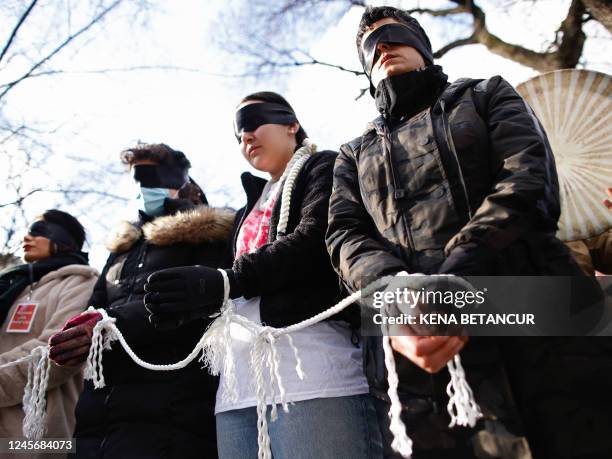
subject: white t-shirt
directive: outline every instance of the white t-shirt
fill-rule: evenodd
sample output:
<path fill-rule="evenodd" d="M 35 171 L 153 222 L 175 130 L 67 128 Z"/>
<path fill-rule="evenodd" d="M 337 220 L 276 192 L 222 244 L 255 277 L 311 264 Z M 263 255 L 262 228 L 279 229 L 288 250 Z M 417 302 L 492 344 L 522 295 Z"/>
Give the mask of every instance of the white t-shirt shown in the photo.
<path fill-rule="evenodd" d="M 290 402 L 319 398 L 355 395 L 368 392 L 368 384 L 363 372 L 362 359 L 362 350 L 351 343 L 351 330 L 345 322 L 324 321 L 291 334 L 295 346 L 301 359 L 304 379 L 300 379 L 296 371 L 296 359 L 286 336 L 280 337 L 276 343 L 276 347 L 279 357 L 279 371 L 285 391 L 285 401 Z M 217 392 L 215 413 L 256 406 L 255 379 L 250 362 L 250 353 L 253 337 L 248 330 L 236 323 L 231 323 L 232 348 L 234 357 L 238 397 L 236 401 L 231 403 L 224 401 L 223 374 L 221 376 L 219 388 Z M 237 254 L 252 252 L 267 242 L 271 215 L 280 191 L 280 182 L 268 182 L 257 203 L 243 223 L 238 236 Z M 234 300 L 237 313 L 256 323 L 261 324 L 260 309 L 260 297 L 246 299 L 242 297 Z M 264 371 L 266 383 L 270 384 L 268 371 Z M 281 399 L 277 396 L 275 403 L 279 403 Z M 278 395 L 278 387 L 274 391 Z"/>
<path fill-rule="evenodd" d="M 280 373 L 286 393 L 286 402 L 293 402 L 318 398 L 345 396 L 368 393 L 368 385 L 362 368 L 362 350 L 351 343 L 351 331 L 347 323 L 332 321 L 324 321 L 291 334 L 301 360 L 304 377 L 302 381 L 297 374 L 295 357 L 286 337 L 280 337 L 276 344 L 280 359 Z M 256 406 L 255 385 L 254 374 L 250 364 L 251 333 L 240 325 L 232 323 L 231 334 L 234 355 L 238 397 L 235 403 L 228 403 L 223 400 L 223 373 L 217 390 L 215 413 Z M 261 323 L 260 314 L 260 296 L 249 299 L 239 298 L 234 301 L 237 313 L 257 323 Z M 281 403 L 275 386 L 276 398 L 275 403 Z M 269 383 L 268 371 L 264 371 L 266 382 Z"/>

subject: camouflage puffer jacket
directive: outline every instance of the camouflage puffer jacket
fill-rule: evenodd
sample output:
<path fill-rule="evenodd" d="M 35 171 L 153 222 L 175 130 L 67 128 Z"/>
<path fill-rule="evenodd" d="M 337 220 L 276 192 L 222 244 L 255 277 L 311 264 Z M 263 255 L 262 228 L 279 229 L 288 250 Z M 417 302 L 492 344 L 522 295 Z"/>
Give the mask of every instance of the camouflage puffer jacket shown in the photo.
<path fill-rule="evenodd" d="M 476 275 L 517 274 L 521 259 L 509 260 L 518 249 L 524 254 L 534 244 L 546 240 L 554 251 L 564 250 L 554 236 L 560 211 L 557 176 L 553 157 L 546 137 L 538 121 L 524 101 L 502 77 L 494 77 L 489 80 L 460 79 L 446 89 L 431 109 L 427 109 L 389 130 L 382 117 L 371 122 L 362 136 L 343 146 L 335 165 L 333 194 L 331 199 L 327 243 L 334 265 L 351 290 L 360 289 L 361 277 L 393 274 L 402 270 L 427 273 L 445 272 Z M 466 258 L 480 260 L 477 268 L 466 269 L 463 262 Z M 534 266 L 530 271 L 545 274 L 546 266 Z"/>
<path fill-rule="evenodd" d="M 333 265 L 350 291 L 360 290 L 369 279 L 404 271 L 415 273 L 450 273 L 460 275 L 579 275 L 578 268 L 565 247 L 555 236 L 560 210 L 557 173 L 547 137 L 532 110 L 507 81 L 498 76 L 486 80 L 462 79 L 448 86 L 432 106 L 390 127 L 382 117 L 372 121 L 361 136 L 342 146 L 335 165 L 326 241 Z M 523 413 L 546 393 L 555 393 L 555 385 L 583 380 L 586 389 L 595 372 L 603 369 L 610 376 L 610 358 L 597 370 L 588 363 L 592 356 L 602 356 L 599 346 L 586 345 L 578 339 L 552 339 L 472 338 L 461 353 L 466 373 L 481 407 L 493 416 L 515 418 L 515 400 Z M 430 375 L 396 353 L 400 396 L 423 397 L 433 401 L 432 406 L 445 407 L 447 401 L 445 390 L 449 377 L 447 370 Z M 387 386 L 383 352 L 380 338 L 370 337 L 364 340 L 364 366 L 373 395 L 385 399 Z M 574 370 L 555 380 L 540 377 L 549 362 L 556 368 L 570 367 Z M 533 425 L 548 417 L 545 413 L 528 420 Z M 539 359 L 524 359 L 524 355 L 539 355 Z M 511 387 L 520 390 L 512 395 L 505 390 Z M 583 394 L 574 392 L 577 401 Z M 577 356 L 572 349 L 582 349 Z M 566 353 L 557 353 L 562 346 Z"/>

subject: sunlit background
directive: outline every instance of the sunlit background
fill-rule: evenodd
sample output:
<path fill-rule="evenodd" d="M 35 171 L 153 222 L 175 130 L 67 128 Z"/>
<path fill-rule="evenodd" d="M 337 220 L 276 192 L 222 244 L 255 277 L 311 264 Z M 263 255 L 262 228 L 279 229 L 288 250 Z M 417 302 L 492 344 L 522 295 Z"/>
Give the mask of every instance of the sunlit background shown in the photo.
<path fill-rule="evenodd" d="M 37 2 L 4 0 L 0 8 L 0 45 L 5 46 L 20 17 L 31 4 L 35 3 L 0 63 L 0 93 L 8 89 L 0 98 L 0 168 L 1 172 L 0 211 L 2 252 L 20 253 L 19 243 L 28 221 L 48 208 L 57 207 L 76 215 L 88 230 L 88 248 L 93 265 L 101 269 L 107 255 L 103 242 L 110 228 L 121 219 L 134 219 L 136 210 L 130 179 L 119 162 L 119 152 L 139 141 L 151 143 L 163 142 L 185 153 L 193 164 L 191 175 L 204 189 L 212 205 L 239 208 L 245 201 L 240 185 L 240 173 L 250 168 L 240 153 L 232 129 L 233 110 L 242 97 L 254 91 L 273 90 L 282 93 L 293 106 L 308 134 L 321 148 L 337 150 L 341 144 L 361 134 L 367 122 L 377 115 L 369 93 L 355 100 L 367 85 L 366 78 L 325 65 L 302 65 L 265 68 L 256 76 L 252 58 L 239 45 L 252 45 L 263 37 L 270 46 L 281 48 L 292 44 L 322 62 L 359 70 L 354 38 L 363 7 L 347 7 L 348 2 L 305 2 L 305 8 L 320 8 L 320 20 L 311 10 L 307 20 L 285 25 L 281 12 L 266 24 L 249 9 L 256 2 L 240 1 L 41 1 Z M 482 1 L 477 2 L 487 14 L 487 27 L 503 40 L 545 52 L 568 11 L 570 1 Z M 438 60 L 451 80 L 461 77 L 487 78 L 498 73 L 515 85 L 540 72 L 489 52 L 485 46 L 476 44 L 455 48 Z M 587 37 L 578 67 L 612 73 L 610 33 L 597 21 L 588 21 L 583 29 Z M 434 50 L 469 33 L 471 19 L 465 15 L 443 20 L 424 13 L 416 16 L 430 35 Z M 22 77 L 32 66 L 110 5 L 108 13 L 41 65 L 29 77 L 9 88 L 9 83 Z M 453 6 L 453 2 L 429 1 L 419 3 L 433 9 Z M 385 2 L 410 8 L 419 2 Z M 269 10 L 292 2 L 271 1 Z M 248 28 L 251 13 L 256 26 L 254 31 Z"/>

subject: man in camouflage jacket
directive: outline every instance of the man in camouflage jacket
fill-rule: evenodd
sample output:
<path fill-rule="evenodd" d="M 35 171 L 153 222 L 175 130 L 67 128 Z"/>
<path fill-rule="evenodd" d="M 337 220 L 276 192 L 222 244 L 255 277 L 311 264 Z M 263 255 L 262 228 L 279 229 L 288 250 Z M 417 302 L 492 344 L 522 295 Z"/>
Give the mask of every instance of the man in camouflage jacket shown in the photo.
<path fill-rule="evenodd" d="M 504 79 L 498 76 L 486 80 L 462 79 L 449 85 L 441 67 L 434 65 L 429 39 L 416 20 L 403 11 L 388 7 L 368 8 L 362 17 L 357 38 L 358 53 L 371 84 L 370 91 L 382 116 L 371 122 L 361 136 L 341 147 L 335 166 L 326 241 L 333 265 L 350 291 L 364 287 L 365 280 L 406 271 L 410 273 L 470 275 L 579 275 L 579 269 L 555 234 L 560 211 L 557 176 L 554 161 L 545 133 L 529 106 Z M 595 374 L 612 375 L 610 358 L 592 361 L 610 350 L 609 341 L 582 341 L 576 338 L 477 338 L 395 336 L 390 339 L 395 352 L 404 420 L 414 444 L 414 458 L 524 458 L 598 457 L 612 447 L 607 432 L 612 426 L 600 407 L 604 390 L 598 390 Z M 448 427 L 446 386 L 450 377 L 444 365 L 461 350 L 469 382 L 485 416 L 474 429 Z M 389 440 L 386 370 L 380 337 L 365 337 L 364 365 L 372 393 L 379 398 L 381 424 Z M 387 457 L 393 457 L 387 441 Z M 573 368 L 563 373 L 555 369 Z"/>

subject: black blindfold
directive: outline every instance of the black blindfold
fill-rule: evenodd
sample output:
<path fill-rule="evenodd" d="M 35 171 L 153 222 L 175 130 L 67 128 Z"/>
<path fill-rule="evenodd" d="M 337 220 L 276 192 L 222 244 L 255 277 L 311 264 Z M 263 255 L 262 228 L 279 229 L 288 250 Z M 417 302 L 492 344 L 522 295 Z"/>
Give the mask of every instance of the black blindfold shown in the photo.
<path fill-rule="evenodd" d="M 189 180 L 187 169 L 166 165 L 162 166 L 154 165 L 137 165 L 133 167 L 133 176 L 135 181 L 139 182 L 141 187 L 150 188 L 156 188 L 179 189 Z"/>
<path fill-rule="evenodd" d="M 366 39 L 363 43 L 362 47 L 364 71 L 369 76 L 375 63 L 379 57 L 377 51 L 377 46 L 380 42 L 407 45 L 412 47 L 421 53 L 426 61 L 433 62 L 433 57 L 423 42 L 423 37 L 417 32 L 406 25 L 397 23 L 386 24 L 373 31 Z"/>
<path fill-rule="evenodd" d="M 253 103 L 243 107 L 236 112 L 235 119 L 235 134 L 239 144 L 241 141 L 241 136 L 243 132 L 252 132 L 262 125 L 267 124 L 274 124 L 289 125 L 298 121 L 294 112 L 284 105 L 273 103 Z"/>
<path fill-rule="evenodd" d="M 56 244 L 58 251 L 74 251 L 79 250 L 78 244 L 73 238 L 68 231 L 58 224 L 47 222 L 43 220 L 38 220 L 31 224 L 28 230 L 29 234 L 34 237 L 44 237 L 52 241 Z"/>

